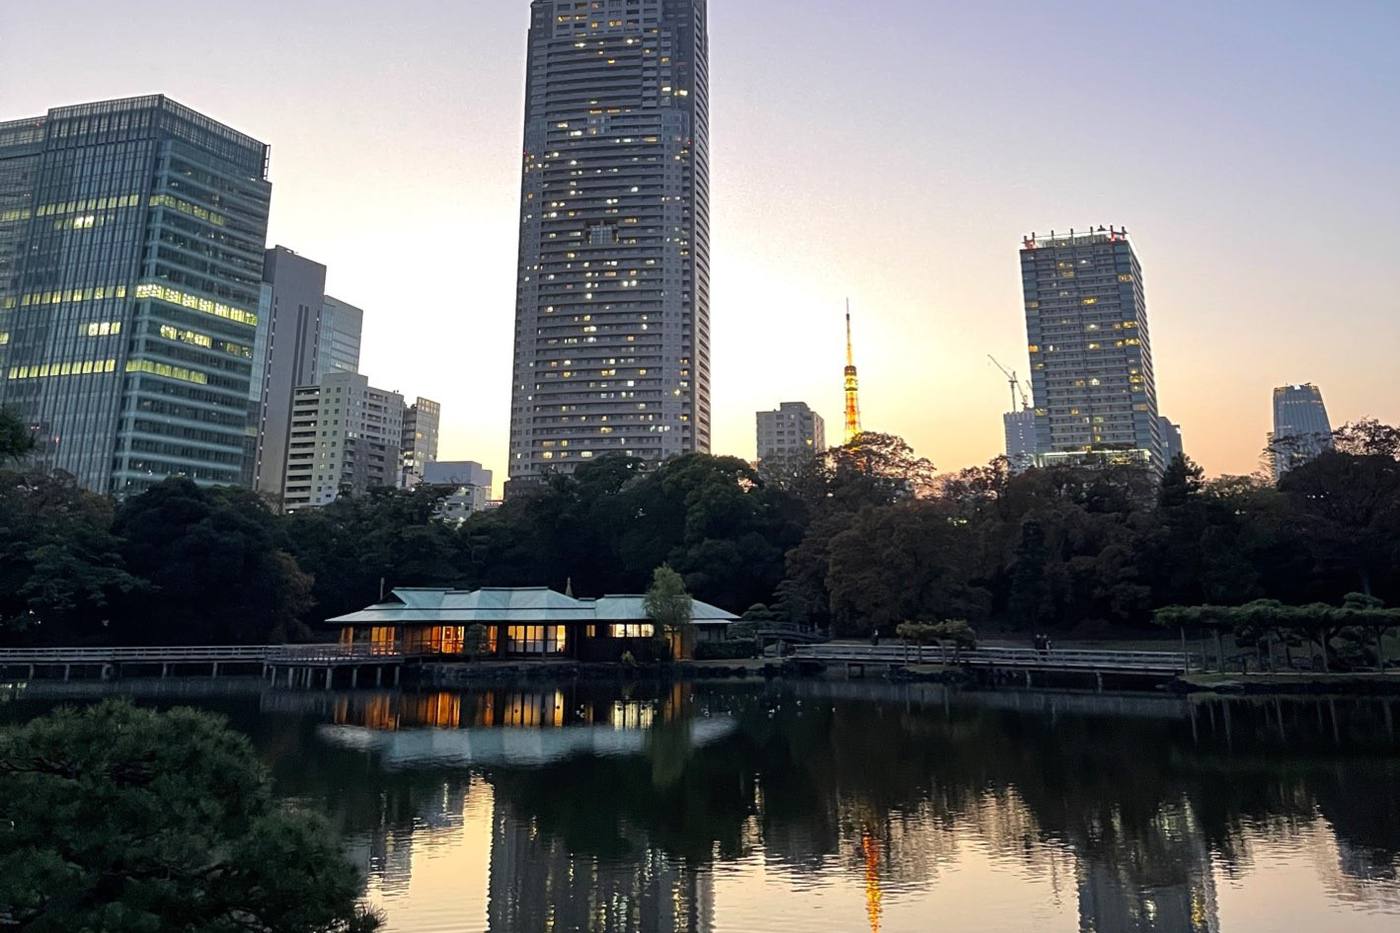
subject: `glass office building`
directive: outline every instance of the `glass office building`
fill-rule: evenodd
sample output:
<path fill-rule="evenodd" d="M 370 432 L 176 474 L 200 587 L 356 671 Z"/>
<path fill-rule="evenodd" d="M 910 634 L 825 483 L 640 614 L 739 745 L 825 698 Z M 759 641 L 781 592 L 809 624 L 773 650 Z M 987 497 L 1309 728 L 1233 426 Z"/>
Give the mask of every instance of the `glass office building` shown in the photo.
<path fill-rule="evenodd" d="M 707 21 L 705 0 L 533 0 L 529 36 L 509 472 L 512 487 L 551 470 L 569 471 L 592 458 L 615 453 L 655 460 L 710 448 L 709 219 Z"/>
<path fill-rule="evenodd" d="M 174 474 L 211 484 L 245 483 L 250 440 L 249 405 L 259 331 L 263 254 L 270 196 L 265 145 L 160 95 L 56 108 L 44 116 L 0 124 L 0 403 L 15 411 L 38 432 L 37 466 L 71 473 L 86 489 L 121 494 L 140 491 Z"/>

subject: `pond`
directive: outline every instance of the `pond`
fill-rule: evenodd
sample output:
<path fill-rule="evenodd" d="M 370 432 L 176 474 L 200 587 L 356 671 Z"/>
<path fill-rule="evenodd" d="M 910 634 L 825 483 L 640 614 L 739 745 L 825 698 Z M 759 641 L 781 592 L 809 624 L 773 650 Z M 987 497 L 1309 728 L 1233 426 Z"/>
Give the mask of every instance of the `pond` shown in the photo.
<path fill-rule="evenodd" d="M 783 684 L 563 685 L 423 693 L 294 691 L 228 681 L 124 686 L 142 702 L 214 708 L 252 738 L 283 795 L 313 804 L 330 816 L 367 879 L 367 896 L 387 912 L 389 933 L 586 931 L 604 933 L 863 931 L 1181 931 L 1362 933 L 1400 929 L 1400 702 L 1377 700 L 1191 700 L 1153 695 L 960 692 L 936 686 L 807 681 Z M 0 702 L 0 719 L 12 721 L 40 713 L 66 697 L 90 698 L 96 686 L 39 684 Z"/>

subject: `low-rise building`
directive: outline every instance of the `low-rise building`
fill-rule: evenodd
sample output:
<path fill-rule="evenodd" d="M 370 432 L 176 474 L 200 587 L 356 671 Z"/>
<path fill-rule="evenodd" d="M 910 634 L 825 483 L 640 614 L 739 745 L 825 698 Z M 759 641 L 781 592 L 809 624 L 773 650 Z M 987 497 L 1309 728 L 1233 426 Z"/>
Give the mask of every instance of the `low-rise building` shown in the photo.
<path fill-rule="evenodd" d="M 484 588 L 473 591 L 405 588 L 394 590 L 387 601 L 326 622 L 339 628 L 341 645 L 362 645 L 381 653 L 447 660 L 469 658 L 468 629 L 480 625 L 486 633 L 483 655 L 495 657 L 548 657 L 589 661 L 618 661 L 628 651 L 639 659 L 647 656 L 659 634 L 641 595 L 619 595 L 583 600 L 545 588 Z M 692 601 L 692 625 L 696 641 L 721 640 L 739 617 L 701 601 Z M 687 653 L 681 639 L 671 638 L 671 651 L 677 658 Z"/>

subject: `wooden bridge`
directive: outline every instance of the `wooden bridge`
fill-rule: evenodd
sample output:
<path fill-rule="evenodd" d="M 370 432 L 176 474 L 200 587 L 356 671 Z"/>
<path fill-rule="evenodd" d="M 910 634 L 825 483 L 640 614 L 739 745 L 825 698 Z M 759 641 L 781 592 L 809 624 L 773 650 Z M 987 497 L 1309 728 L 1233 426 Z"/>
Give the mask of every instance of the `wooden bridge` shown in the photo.
<path fill-rule="evenodd" d="M 1027 684 L 1032 684 L 1035 673 L 1058 674 L 1074 673 L 1094 675 L 1102 687 L 1102 675 L 1134 676 L 1167 679 L 1201 668 L 1199 659 L 1182 652 L 1014 648 L 984 647 L 970 650 L 898 644 L 876 646 L 856 643 L 831 643 L 823 645 L 799 646 L 793 651 L 796 660 L 820 662 L 825 665 L 844 664 L 849 675 L 859 676 L 868 668 L 890 668 L 921 664 L 938 664 L 975 670 L 1023 673 Z"/>
<path fill-rule="evenodd" d="M 317 644 L 313 645 L 225 646 L 65 647 L 22 649 L 0 649 L 0 676 L 22 670 L 30 681 L 43 672 L 69 680 L 76 671 L 96 671 L 103 680 L 119 677 L 130 668 L 165 677 L 183 673 L 206 673 L 215 677 L 232 667 L 249 672 L 259 671 L 275 684 L 285 672 L 287 685 L 311 685 L 314 680 L 322 680 L 328 690 L 339 671 L 348 671 L 349 684 L 356 687 L 362 674 L 373 677 L 376 684 L 382 684 L 388 676 L 397 684 L 404 655 L 381 646 L 361 645 Z"/>
<path fill-rule="evenodd" d="M 757 630 L 757 636 L 761 642 L 766 644 L 781 641 L 791 644 L 810 644 L 826 642 L 828 638 L 810 629 L 801 628 L 794 624 L 778 623 L 762 623 Z"/>

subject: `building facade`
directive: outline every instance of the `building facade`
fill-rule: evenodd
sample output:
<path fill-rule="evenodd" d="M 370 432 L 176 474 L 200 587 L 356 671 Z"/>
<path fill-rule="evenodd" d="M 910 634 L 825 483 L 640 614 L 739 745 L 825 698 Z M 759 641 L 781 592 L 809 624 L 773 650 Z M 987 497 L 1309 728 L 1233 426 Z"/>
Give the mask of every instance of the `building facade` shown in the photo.
<path fill-rule="evenodd" d="M 364 310 L 330 296 L 325 296 L 322 308 L 320 337 L 316 370 L 317 377 L 332 372 L 359 373 Z"/>
<path fill-rule="evenodd" d="M 249 398 L 255 393 L 254 355 L 260 336 L 263 256 L 270 199 L 266 145 L 160 95 L 56 108 L 44 116 L 0 124 L 0 405 L 13 408 L 37 433 L 36 467 L 70 472 L 85 489 L 122 495 L 141 491 L 174 474 L 205 484 L 244 483 L 250 449 Z"/>
<path fill-rule="evenodd" d="M 263 279 L 268 288 L 269 306 L 265 315 L 267 334 L 266 348 L 260 359 L 262 389 L 256 417 L 257 442 L 253 473 L 254 489 L 276 499 L 282 496 L 287 463 L 293 395 L 296 387 L 315 383 L 321 315 L 327 268 L 281 245 L 264 251 Z"/>
<path fill-rule="evenodd" d="M 1020 473 L 1036 465 L 1037 453 L 1037 419 L 1034 409 L 1017 410 L 1003 414 L 1005 441 L 1005 453 L 1012 473 Z"/>
<path fill-rule="evenodd" d="M 280 245 L 266 250 L 263 273 L 268 305 L 266 311 L 266 346 L 256 355 L 262 386 L 254 416 L 256 447 L 252 469 L 252 488 L 275 499 L 281 499 L 286 471 L 293 397 L 297 387 L 314 385 L 324 373 L 358 373 L 363 311 L 325 294 L 327 267 Z"/>
<path fill-rule="evenodd" d="M 452 462 L 434 462 L 426 465 L 422 482 L 426 485 L 448 489 L 448 493 L 441 502 L 437 511 L 437 517 L 442 520 L 457 524 L 465 521 L 470 515 L 487 510 L 490 506 L 494 478 L 492 471 L 485 469 L 480 463 L 468 461 Z"/>
<path fill-rule="evenodd" d="M 1333 447 L 1332 427 L 1320 388 L 1311 384 L 1277 387 L 1273 394 L 1273 431 L 1269 438 L 1269 451 L 1276 481 L 1295 467 L 1307 462 Z"/>
<path fill-rule="evenodd" d="M 369 387 L 367 378 L 359 374 L 335 373 L 324 376 L 318 384 L 295 388 L 283 500 L 284 509 L 289 512 L 331 504 L 341 495 L 362 495 L 372 487 L 398 487 L 400 475 L 404 401 L 400 394 Z"/>
<path fill-rule="evenodd" d="M 401 484 L 403 488 L 412 488 L 422 481 L 426 467 L 437 460 L 441 411 L 440 403 L 419 397 L 415 403 L 404 411 L 401 444 Z"/>
<path fill-rule="evenodd" d="M 1046 465 L 1097 458 L 1145 464 L 1159 471 L 1164 466 L 1155 383 L 1141 267 L 1125 231 L 1101 227 L 1096 230 L 1023 239 L 1021 263 L 1036 425 L 1037 462 Z"/>
<path fill-rule="evenodd" d="M 825 430 L 823 418 L 803 402 L 783 402 L 777 410 L 756 412 L 757 442 L 757 454 L 760 465 L 767 461 L 789 462 L 818 455 L 826 450 Z"/>
<path fill-rule="evenodd" d="M 1178 457 L 1185 456 L 1183 437 L 1180 426 L 1165 416 L 1159 416 L 1159 435 L 1162 446 L 1163 462 L 1169 466 Z"/>
<path fill-rule="evenodd" d="M 570 471 L 591 458 L 616 452 L 656 460 L 710 448 L 709 206 L 707 9 L 705 0 L 532 0 L 529 38 L 509 466 L 510 485 L 529 485 L 550 470 Z"/>

